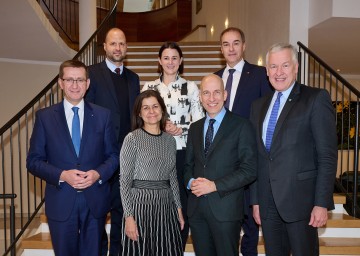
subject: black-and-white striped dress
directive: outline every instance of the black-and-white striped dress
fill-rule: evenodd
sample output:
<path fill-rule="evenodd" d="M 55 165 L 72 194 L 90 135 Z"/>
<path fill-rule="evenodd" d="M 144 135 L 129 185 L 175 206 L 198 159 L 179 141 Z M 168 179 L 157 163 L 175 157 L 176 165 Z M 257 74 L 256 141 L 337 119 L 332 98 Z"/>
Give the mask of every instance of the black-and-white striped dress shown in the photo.
<path fill-rule="evenodd" d="M 159 135 L 153 135 L 148 133 L 142 129 L 137 129 L 127 135 L 123 143 L 120 155 L 120 188 L 124 213 L 124 217 L 133 216 L 136 222 L 139 233 L 139 241 L 135 242 L 128 238 L 125 233 L 125 219 L 123 222 L 123 238 L 122 236 L 123 250 L 122 255 L 145 255 L 163 256 L 174 255 L 182 255 L 182 250 L 179 221 L 177 208 L 181 208 L 176 170 L 176 141 L 172 136 L 164 132 Z"/>

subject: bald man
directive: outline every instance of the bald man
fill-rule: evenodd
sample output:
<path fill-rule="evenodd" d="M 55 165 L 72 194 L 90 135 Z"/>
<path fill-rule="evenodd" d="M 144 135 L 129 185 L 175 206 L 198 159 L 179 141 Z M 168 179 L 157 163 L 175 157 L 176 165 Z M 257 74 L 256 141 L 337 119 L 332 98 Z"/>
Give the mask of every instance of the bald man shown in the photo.
<path fill-rule="evenodd" d="M 239 255 L 239 245 L 241 224 L 244 216 L 243 202 L 244 196 L 244 187 L 254 181 L 256 177 L 256 168 L 257 152 L 254 132 L 249 121 L 234 114 L 224 108 L 224 102 L 227 97 L 227 93 L 224 89 L 223 80 L 214 74 L 203 77 L 200 88 L 200 100 L 206 111 L 206 116 L 190 126 L 188 136 L 184 178 L 185 184 L 191 192 L 189 196 L 187 212 L 196 255 L 201 256 Z"/>
<path fill-rule="evenodd" d="M 126 37 L 122 30 L 115 28 L 111 28 L 107 33 L 103 46 L 106 53 L 106 59 L 100 63 L 93 65 L 89 67 L 90 86 L 85 98 L 86 100 L 111 110 L 111 118 L 116 134 L 116 138 L 120 149 L 124 138 L 130 130 L 130 119 L 131 113 L 135 99 L 140 91 L 140 84 L 138 75 L 125 67 L 123 62 L 126 56 L 127 48 Z M 123 212 L 120 195 L 119 182 L 119 169 L 111 180 L 111 222 L 110 239 L 109 256 L 115 255 L 117 256 L 122 252 L 121 241 L 121 229 Z M 108 238 L 104 230 L 102 255 L 107 255 L 108 247 Z"/>

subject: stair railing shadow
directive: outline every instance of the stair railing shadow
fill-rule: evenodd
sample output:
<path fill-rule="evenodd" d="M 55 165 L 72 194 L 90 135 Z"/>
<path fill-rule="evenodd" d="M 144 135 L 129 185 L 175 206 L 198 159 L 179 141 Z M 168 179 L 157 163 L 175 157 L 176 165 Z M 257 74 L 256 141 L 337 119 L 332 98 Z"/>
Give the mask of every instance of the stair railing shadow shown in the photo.
<path fill-rule="evenodd" d="M 24 232 L 31 222 L 38 214 L 44 202 L 44 194 L 45 182 L 28 173 L 26 169 L 26 157 L 28 152 L 30 135 L 34 124 L 35 112 L 39 109 L 53 105 L 62 101 L 63 97 L 62 91 L 57 84 L 58 76 L 56 76 L 43 90 L 9 121 L 0 129 L 0 182 L 0 192 L 3 194 L 16 194 L 17 196 L 9 206 L 4 197 L 0 202 L 0 215 L 4 220 L 4 233 L 5 238 L 8 232 L 16 236 L 11 235 L 10 243 L 4 238 L 4 245 L 5 251 L 1 252 L 3 256 L 13 252 L 17 248 L 19 240 Z M 112 7 L 98 28 L 80 50 L 73 58 L 83 61 L 87 65 L 91 65 L 103 60 L 105 57 L 102 44 L 105 38 L 106 32 L 116 24 L 116 8 L 119 0 L 108 0 Z M 15 231 L 15 223 L 9 223 L 8 217 L 14 209 L 16 217 L 20 231 Z"/>

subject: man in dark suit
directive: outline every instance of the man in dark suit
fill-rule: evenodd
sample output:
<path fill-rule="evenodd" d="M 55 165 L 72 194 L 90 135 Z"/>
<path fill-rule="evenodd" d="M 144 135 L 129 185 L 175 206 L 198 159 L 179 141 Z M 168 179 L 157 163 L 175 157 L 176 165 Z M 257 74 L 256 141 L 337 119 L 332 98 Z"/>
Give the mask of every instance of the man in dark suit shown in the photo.
<path fill-rule="evenodd" d="M 186 185 L 191 191 L 188 201 L 188 210 L 189 222 L 195 250 L 196 256 L 222 256 L 239 255 L 239 246 L 241 223 L 243 216 L 243 187 L 254 181 L 256 177 L 256 147 L 254 134 L 250 122 L 232 113 L 224 108 L 224 102 L 227 96 L 222 79 L 214 73 L 203 78 L 200 87 L 200 100 L 206 111 L 206 117 L 194 123 L 190 127 L 188 135 L 184 180 Z"/>
<path fill-rule="evenodd" d="M 126 37 L 122 30 L 116 28 L 112 28 L 107 32 L 104 44 L 104 49 L 106 53 L 106 59 L 102 62 L 89 67 L 89 72 L 91 83 L 90 87 L 86 95 L 86 100 L 111 110 L 111 118 L 115 129 L 116 137 L 120 150 L 124 139 L 124 138 L 130 130 L 130 119 L 131 113 L 135 99 L 140 91 L 140 85 L 138 75 L 123 66 L 123 61 L 126 55 L 127 49 Z M 111 180 L 111 220 L 110 241 L 109 256 L 117 256 L 122 251 L 121 242 L 122 235 L 121 231 L 123 212 L 120 195 L 119 182 L 119 169 Z M 102 255 L 107 255 L 108 247 L 108 238 L 104 232 Z"/>
<path fill-rule="evenodd" d="M 108 181 L 118 167 L 118 159 L 119 151 L 111 122 L 110 113 L 107 109 L 86 102 L 82 99 L 89 86 L 87 67 L 81 61 L 71 60 L 61 64 L 58 82 L 65 95 L 64 102 L 39 110 L 36 114 L 36 120 L 30 142 L 30 147 L 27 159 L 27 169 L 34 175 L 46 181 L 45 200 L 45 210 L 48 220 L 55 255 L 89 255 L 98 256 L 101 248 L 101 240 L 105 223 L 106 215 L 110 208 L 110 203 L 108 199 L 110 195 L 110 187 Z"/>
<path fill-rule="evenodd" d="M 296 77 L 298 70 L 297 51 L 293 46 L 288 44 L 277 44 L 271 47 L 266 57 L 267 72 L 271 83 L 276 90 L 274 94 L 262 98 L 254 102 L 251 112 L 251 121 L 256 129 L 256 133 L 258 152 L 258 179 L 251 187 L 251 202 L 253 206 L 253 215 L 256 221 L 262 228 L 265 244 L 266 256 L 288 256 L 290 252 L 294 255 L 304 255 L 308 256 L 319 255 L 319 245 L 317 229 L 327 223 L 327 211 L 334 208 L 333 191 L 337 162 L 337 145 L 334 110 L 328 92 L 322 89 L 307 87 L 296 82 Z"/>
<path fill-rule="evenodd" d="M 227 63 L 226 67 L 216 72 L 218 76 L 222 77 L 228 94 L 227 100 L 225 104 L 228 109 L 232 112 L 239 115 L 244 118 L 249 118 L 251 105 L 253 101 L 273 91 L 267 77 L 265 68 L 251 64 L 244 60 L 243 56 L 246 48 L 245 41 L 245 35 L 243 31 L 238 28 L 233 27 L 229 27 L 222 32 L 220 36 L 221 47 L 221 51 Z M 248 185 L 245 189 L 245 197 L 244 201 L 245 213 L 244 222 L 242 223 L 243 235 L 241 241 L 241 253 L 245 256 L 257 256 L 257 249 L 259 233 L 259 229 L 252 216 L 252 209 L 250 205 L 250 191 Z"/>

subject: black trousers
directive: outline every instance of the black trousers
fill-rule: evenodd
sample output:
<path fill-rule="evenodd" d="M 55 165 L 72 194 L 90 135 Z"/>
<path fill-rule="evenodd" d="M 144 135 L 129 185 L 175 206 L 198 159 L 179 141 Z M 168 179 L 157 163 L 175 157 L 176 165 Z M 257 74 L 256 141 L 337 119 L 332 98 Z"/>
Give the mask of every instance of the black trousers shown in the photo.
<path fill-rule="evenodd" d="M 110 213 L 111 219 L 110 240 L 109 238 L 110 247 L 108 243 L 108 239 L 107 235 L 105 231 L 102 239 L 102 248 L 101 255 L 106 256 L 109 249 L 109 256 L 118 256 L 122 251 L 122 246 L 121 242 L 122 236 L 122 229 L 123 209 L 120 194 L 119 171 L 118 169 L 112 178 L 110 182 L 111 188 L 111 209 Z"/>
<path fill-rule="evenodd" d="M 292 256 L 319 256 L 319 242 L 317 229 L 307 224 L 310 222 L 310 212 L 308 219 L 292 222 L 285 222 L 281 217 L 276 207 L 272 193 L 270 191 L 269 196 L 268 212 L 266 218 L 261 218 L 263 235 L 265 244 L 265 251 L 267 256 L 290 256 L 290 252 Z"/>
<path fill-rule="evenodd" d="M 182 212 L 184 219 L 185 223 L 184 228 L 181 232 L 181 235 L 183 247 L 183 251 L 185 250 L 186 242 L 188 238 L 189 232 L 189 223 L 187 215 L 187 210 L 188 192 L 184 183 L 184 168 L 186 151 L 184 150 L 177 150 L 176 161 L 177 175 L 179 186 L 180 196 L 182 207 Z"/>
<path fill-rule="evenodd" d="M 207 197 L 199 197 L 199 203 L 193 215 L 189 219 L 192 237 L 196 256 L 239 256 L 239 246 L 241 226 L 241 221 L 218 221 L 213 214 L 208 201 Z"/>
<path fill-rule="evenodd" d="M 258 244 L 259 236 L 259 228 L 252 215 L 252 208 L 250 205 L 250 190 L 248 186 L 247 186 L 244 191 L 244 219 L 242 225 L 243 235 L 241 241 L 241 254 L 244 256 L 257 256 L 258 254 L 257 248 Z"/>

